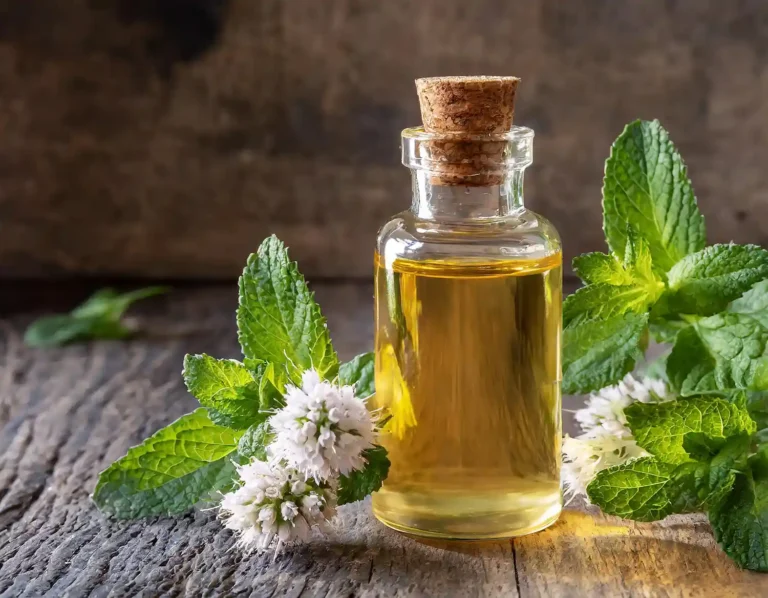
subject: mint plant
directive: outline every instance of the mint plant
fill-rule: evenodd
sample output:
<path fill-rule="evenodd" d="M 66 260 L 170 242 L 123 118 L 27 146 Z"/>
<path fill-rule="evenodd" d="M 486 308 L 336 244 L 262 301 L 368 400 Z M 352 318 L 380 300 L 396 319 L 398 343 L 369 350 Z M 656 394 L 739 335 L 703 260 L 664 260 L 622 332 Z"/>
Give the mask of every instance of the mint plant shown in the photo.
<path fill-rule="evenodd" d="M 619 383 L 643 357 L 651 336 L 672 348 L 654 368 L 664 376 L 675 398 L 651 396 L 647 402 L 633 402 L 622 409 L 623 440 L 614 444 L 634 457 L 598 472 L 586 488 L 589 499 L 607 513 L 640 521 L 653 521 L 674 513 L 707 512 L 716 538 L 726 553 L 744 568 L 768 572 L 768 400 L 768 251 L 754 245 L 720 244 L 706 247 L 704 225 L 683 160 L 659 122 L 637 121 L 628 125 L 613 145 L 606 164 L 603 191 L 604 230 L 610 253 L 589 253 L 576 258 L 572 266 L 585 285 L 564 302 L 563 391 L 571 393 L 588 393 Z M 585 435 L 584 455 L 601 444 L 594 435 Z"/>
<path fill-rule="evenodd" d="M 205 354 L 185 356 L 183 377 L 189 391 L 202 405 L 151 436 L 101 473 L 92 497 L 99 510 L 118 518 L 135 518 L 183 513 L 197 505 L 219 501 L 225 492 L 229 526 L 240 526 L 240 510 L 250 508 L 239 499 L 245 494 L 254 497 L 261 491 L 246 484 L 273 484 L 270 492 L 284 500 L 276 513 L 268 494 L 257 501 L 265 509 L 258 538 L 265 548 L 277 534 L 282 542 L 300 520 L 302 534 L 312 525 L 332 516 L 334 505 L 357 501 L 379 488 L 389 469 L 389 460 L 383 447 L 357 442 L 363 453 L 348 455 L 348 462 L 362 467 L 351 466 L 335 479 L 302 480 L 296 470 L 266 462 L 280 432 L 269 421 L 278 412 L 287 410 L 291 392 L 302 396 L 313 410 L 318 405 L 304 392 L 323 383 L 322 392 L 334 395 L 359 411 L 366 412 L 362 400 L 373 394 L 373 356 L 369 352 L 341 365 L 335 351 L 324 319 L 296 264 L 290 261 L 285 247 L 274 235 L 263 242 L 257 253 L 250 256 L 239 282 L 238 335 L 244 360 L 218 359 Z M 324 448 L 331 439 L 358 432 L 348 429 L 354 419 L 346 410 L 344 426 L 335 422 L 336 415 L 324 415 L 330 427 L 316 432 Z M 291 425 L 289 412 L 281 417 L 285 425 Z M 353 445 L 352 438 L 344 438 L 345 446 Z M 283 444 L 297 440 L 293 435 Z M 308 504 L 293 504 L 302 499 Z M 333 446 L 341 457 L 344 452 Z"/>

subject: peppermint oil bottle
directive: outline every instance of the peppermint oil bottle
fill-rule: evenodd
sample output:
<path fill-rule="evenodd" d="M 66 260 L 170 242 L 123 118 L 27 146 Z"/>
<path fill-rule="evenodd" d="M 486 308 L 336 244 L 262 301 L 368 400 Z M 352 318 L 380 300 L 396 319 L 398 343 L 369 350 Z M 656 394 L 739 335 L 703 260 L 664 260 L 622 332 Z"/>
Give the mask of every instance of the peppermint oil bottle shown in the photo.
<path fill-rule="evenodd" d="M 402 162 L 412 171 L 412 208 L 393 217 L 380 231 L 375 255 L 376 401 L 385 423 L 383 441 L 392 464 L 382 490 L 372 496 L 374 513 L 386 525 L 405 532 L 432 537 L 468 539 L 513 537 L 543 529 L 557 520 L 562 506 L 559 480 L 561 424 L 560 363 L 562 260 L 559 236 L 548 220 L 524 207 L 523 172 L 532 161 L 533 130 L 512 125 L 517 77 L 447 77 L 416 80 L 424 126 L 402 131 Z"/>

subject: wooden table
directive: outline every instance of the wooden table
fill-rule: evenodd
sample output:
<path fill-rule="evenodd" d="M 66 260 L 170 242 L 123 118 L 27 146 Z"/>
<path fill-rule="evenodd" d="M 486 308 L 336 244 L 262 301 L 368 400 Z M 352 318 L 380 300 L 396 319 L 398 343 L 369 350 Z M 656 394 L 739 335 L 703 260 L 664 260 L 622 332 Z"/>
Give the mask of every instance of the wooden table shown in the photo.
<path fill-rule="evenodd" d="M 582 507 L 568 508 L 559 522 L 546 531 L 512 541 L 471 543 L 426 542 L 400 535 L 376 523 L 366 502 L 340 508 L 339 523 L 329 537 L 315 537 L 310 544 L 289 549 L 273 560 L 272 553 L 244 558 L 234 549 L 232 533 L 222 529 L 213 512 L 196 512 L 180 518 L 160 518 L 132 523 L 109 521 L 88 500 L 99 471 L 154 431 L 196 406 L 195 400 L 186 393 L 180 375 L 184 353 L 203 351 L 222 358 L 239 356 L 234 327 L 235 291 L 231 285 L 204 288 L 186 287 L 137 308 L 138 318 L 151 335 L 129 342 L 98 342 L 51 350 L 33 350 L 23 347 L 20 336 L 33 314 L 17 312 L 0 321 L 0 596 L 484 596 L 768 596 L 768 576 L 741 571 L 718 550 L 704 517 L 673 517 L 657 524 L 637 524 L 608 517 Z M 371 348 L 371 286 L 350 284 L 314 285 L 342 359 Z M 4 287 L 5 303 L 14 292 Z M 566 404 L 577 404 L 577 398 L 567 398 Z"/>

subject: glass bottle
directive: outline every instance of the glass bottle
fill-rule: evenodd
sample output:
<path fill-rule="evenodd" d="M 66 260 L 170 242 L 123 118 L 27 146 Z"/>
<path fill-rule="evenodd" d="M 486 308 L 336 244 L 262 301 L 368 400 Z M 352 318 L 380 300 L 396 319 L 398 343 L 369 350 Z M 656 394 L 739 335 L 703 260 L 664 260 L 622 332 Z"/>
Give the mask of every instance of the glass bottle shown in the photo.
<path fill-rule="evenodd" d="M 423 127 L 407 129 L 402 134 L 403 163 L 412 170 L 413 201 L 410 209 L 392 218 L 380 231 L 375 255 L 376 403 L 384 423 L 382 439 L 392 463 L 384 488 L 373 495 L 373 510 L 378 520 L 400 531 L 426 536 L 470 539 L 512 537 L 543 529 L 558 519 L 562 504 L 559 475 L 561 431 L 560 364 L 562 262 L 559 235 L 548 221 L 523 206 L 523 173 L 532 160 L 533 130 L 511 125 L 501 132 L 477 134 L 470 132 L 426 132 Z"/>

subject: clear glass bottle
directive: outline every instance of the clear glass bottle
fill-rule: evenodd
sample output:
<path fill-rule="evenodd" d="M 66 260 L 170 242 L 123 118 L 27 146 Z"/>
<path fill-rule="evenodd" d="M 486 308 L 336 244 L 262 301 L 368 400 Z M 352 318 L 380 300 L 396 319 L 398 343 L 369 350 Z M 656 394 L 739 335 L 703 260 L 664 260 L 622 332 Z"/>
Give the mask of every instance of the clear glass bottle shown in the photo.
<path fill-rule="evenodd" d="M 383 488 L 373 495 L 373 509 L 378 520 L 400 531 L 434 537 L 473 539 L 511 537 L 543 529 L 558 519 L 562 504 L 559 475 L 561 430 L 560 362 L 562 262 L 559 235 L 547 220 L 523 207 L 523 172 L 532 161 L 533 130 L 514 126 L 501 134 L 462 137 L 462 142 L 494 148 L 480 160 L 461 160 L 460 177 L 440 149 L 458 137 L 425 132 L 423 128 L 405 129 L 402 139 L 403 163 L 413 171 L 413 201 L 411 209 L 393 217 L 380 231 L 375 258 L 376 402 L 386 420 L 382 439 L 392 464 Z"/>

